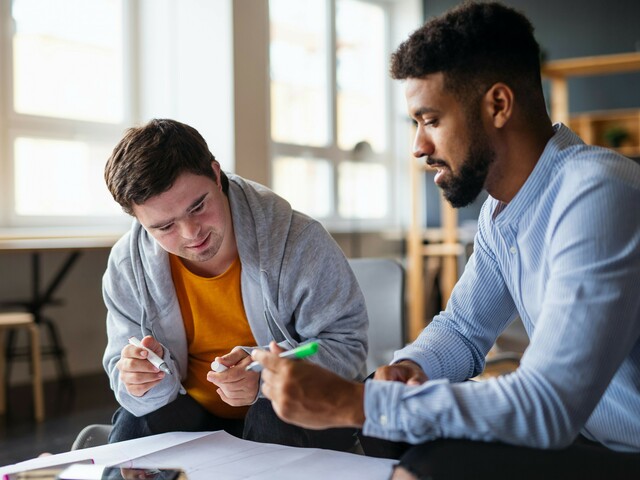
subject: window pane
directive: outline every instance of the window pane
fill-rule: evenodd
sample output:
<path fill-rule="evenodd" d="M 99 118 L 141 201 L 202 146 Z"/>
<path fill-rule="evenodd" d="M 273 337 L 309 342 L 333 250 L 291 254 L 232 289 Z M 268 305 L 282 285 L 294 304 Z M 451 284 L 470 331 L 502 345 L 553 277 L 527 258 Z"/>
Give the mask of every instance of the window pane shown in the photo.
<path fill-rule="evenodd" d="M 340 216 L 346 218 L 369 219 L 384 218 L 387 213 L 387 203 L 389 196 L 388 188 L 387 169 L 382 165 L 374 163 L 346 162 L 340 164 L 338 169 L 339 181 L 339 204 L 338 208 Z"/>
<path fill-rule="evenodd" d="M 122 9 L 121 0 L 14 0 L 12 10 L 16 31 L 13 42 L 14 80 L 14 110 L 20 113 L 71 119 L 118 123 L 123 120 L 123 103 Z"/>
<path fill-rule="evenodd" d="M 321 159 L 286 157 L 279 156 L 274 159 L 274 191 L 290 202 L 293 208 L 316 218 L 327 217 L 332 209 L 332 201 L 331 196 L 333 182 L 331 165 L 328 161 Z"/>
<path fill-rule="evenodd" d="M 112 150 L 112 146 L 93 144 L 77 141 L 67 141 L 19 137 L 14 141 L 15 163 L 15 210 L 18 215 L 51 215 L 74 216 L 116 215 L 122 211 L 110 194 L 105 184 L 103 172 L 105 163 Z"/>
<path fill-rule="evenodd" d="M 327 25 L 325 0 L 270 0 L 269 5 L 271 27 L 270 58 L 271 90 L 271 127 L 272 139 L 277 142 L 317 146 L 327 145 L 329 138 L 327 66 Z"/>
<path fill-rule="evenodd" d="M 381 152 L 386 149 L 387 120 L 385 86 L 388 56 L 385 52 L 385 12 L 381 6 L 353 0 L 338 0 L 336 5 L 337 57 L 337 116 L 338 146 L 344 150 L 351 150 L 359 141 L 368 141 L 376 152 Z"/>

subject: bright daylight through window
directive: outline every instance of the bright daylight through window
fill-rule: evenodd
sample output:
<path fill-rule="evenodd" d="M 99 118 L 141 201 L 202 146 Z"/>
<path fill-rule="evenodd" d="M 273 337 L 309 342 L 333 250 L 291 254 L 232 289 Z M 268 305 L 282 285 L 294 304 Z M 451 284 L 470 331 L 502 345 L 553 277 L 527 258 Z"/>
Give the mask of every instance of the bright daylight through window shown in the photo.
<path fill-rule="evenodd" d="M 5 76 L 10 82 L 9 94 L 4 103 L 6 123 L 2 186 L 3 204 L 12 206 L 7 223 L 28 225 L 52 223 L 55 217 L 61 223 L 75 223 L 70 217 L 82 218 L 82 224 L 92 223 L 110 216 L 119 217 L 120 210 L 105 188 L 102 171 L 107 157 L 129 119 L 125 107 L 125 13 L 123 0 L 13 0 L 3 14 L 9 17 L 10 32 L 11 44 L 2 48 L 8 55 L 2 66 L 11 73 Z"/>
<path fill-rule="evenodd" d="M 391 162 L 388 119 L 389 87 L 387 71 L 389 14 L 384 4 L 357 0 L 271 0 L 269 4 L 271 28 L 270 61 L 271 87 L 271 130 L 273 158 L 273 187 L 296 208 L 322 220 L 329 225 L 353 227 L 353 220 L 383 221 L 390 216 Z"/>

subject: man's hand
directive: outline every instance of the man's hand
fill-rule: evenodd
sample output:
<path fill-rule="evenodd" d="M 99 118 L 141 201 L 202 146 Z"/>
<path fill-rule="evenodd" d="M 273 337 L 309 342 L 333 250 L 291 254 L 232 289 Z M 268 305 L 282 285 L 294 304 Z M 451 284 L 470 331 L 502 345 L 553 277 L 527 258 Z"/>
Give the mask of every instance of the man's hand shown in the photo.
<path fill-rule="evenodd" d="M 281 358 L 277 355 L 283 351 L 274 341 L 270 343 L 271 352 L 256 350 L 252 351 L 252 357 L 263 365 L 262 378 L 262 393 L 271 400 L 274 410 L 279 417 L 287 422 L 307 428 L 318 429 L 337 427 L 361 427 L 365 421 L 364 408 L 364 384 L 348 381 L 321 367 L 306 361 Z"/>
<path fill-rule="evenodd" d="M 128 344 L 121 350 L 121 356 L 116 365 L 120 373 L 120 380 L 131 395 L 138 397 L 142 396 L 164 378 L 165 374 L 147 360 L 148 353 L 145 349 Z M 141 341 L 142 345 L 151 350 L 163 359 L 163 346 L 151 336 L 146 336 Z"/>
<path fill-rule="evenodd" d="M 428 379 L 421 367 L 414 362 L 408 360 L 404 360 L 394 364 L 381 367 L 377 369 L 374 375 L 375 380 L 397 381 L 405 383 L 408 385 L 419 385 L 427 381 Z"/>
<path fill-rule="evenodd" d="M 254 402 L 258 393 L 260 375 L 256 372 L 248 371 L 244 370 L 251 362 L 251 358 L 241 347 L 235 347 L 231 352 L 221 357 L 214 358 L 229 369 L 219 373 L 210 370 L 207 375 L 207 380 L 219 387 L 217 392 L 224 402 L 232 406 L 237 406 L 248 405 Z"/>

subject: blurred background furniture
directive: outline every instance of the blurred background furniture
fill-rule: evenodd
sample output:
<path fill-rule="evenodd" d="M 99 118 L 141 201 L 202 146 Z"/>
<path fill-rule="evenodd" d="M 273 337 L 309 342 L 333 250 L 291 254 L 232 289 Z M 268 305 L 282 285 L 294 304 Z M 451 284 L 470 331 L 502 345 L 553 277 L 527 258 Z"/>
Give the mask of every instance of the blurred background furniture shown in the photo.
<path fill-rule="evenodd" d="M 63 304 L 63 300 L 56 296 L 60 287 L 85 250 L 110 248 L 119 238 L 120 233 L 98 233 L 90 231 L 80 231 L 76 232 L 62 231 L 58 232 L 49 230 L 45 233 L 18 229 L 1 229 L 0 234 L 0 252 L 7 254 L 28 254 L 30 263 L 30 295 L 21 298 L 3 299 L 0 303 L 0 308 L 28 312 L 33 316 L 35 324 L 43 327 L 46 342 L 40 342 L 42 359 L 53 358 L 59 380 L 64 382 L 69 388 L 73 387 L 67 361 L 66 352 L 55 321 L 44 312 L 46 308 Z M 15 330 L 10 330 L 5 341 L 6 370 L 0 380 L 9 385 L 12 366 L 14 361 L 30 359 L 31 346 L 21 347 L 18 343 Z M 43 282 L 42 255 L 48 252 L 63 252 L 65 256 L 46 283 Z"/>
<path fill-rule="evenodd" d="M 112 424 L 89 424 L 81 430 L 71 446 L 71 450 L 75 450 L 98 446 L 107 444 L 109 435 L 112 429 Z"/>
<path fill-rule="evenodd" d="M 10 332 L 21 329 L 28 330 L 30 341 L 31 379 L 33 390 L 34 418 L 39 422 L 43 421 L 44 417 L 44 403 L 42 377 L 39 331 L 33 314 L 28 312 L 0 312 L 0 346 L 5 346 L 5 332 Z M 6 357 L 7 352 L 4 350 L 0 356 L 0 415 L 5 413 L 6 409 L 7 390 L 8 386 L 4 380 L 5 375 Z"/>
<path fill-rule="evenodd" d="M 348 260 L 364 295 L 369 318 L 369 350 L 367 360 L 367 370 L 370 374 L 379 366 L 387 364 L 392 360 L 393 352 L 405 346 L 404 313 L 404 270 L 400 263 L 394 260 L 382 258 L 359 258 Z"/>

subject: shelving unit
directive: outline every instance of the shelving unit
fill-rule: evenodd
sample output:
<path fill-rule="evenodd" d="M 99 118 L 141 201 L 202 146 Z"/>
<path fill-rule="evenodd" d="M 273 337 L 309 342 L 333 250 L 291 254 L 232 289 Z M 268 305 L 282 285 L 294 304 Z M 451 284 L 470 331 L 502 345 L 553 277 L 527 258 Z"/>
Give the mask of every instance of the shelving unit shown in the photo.
<path fill-rule="evenodd" d="M 597 145 L 615 149 L 624 155 L 631 157 L 640 157 L 640 109 L 634 109 L 630 110 L 615 110 L 585 113 L 571 116 L 569 123 L 569 127 L 575 132 L 588 144 Z M 607 138 L 607 132 L 615 128 L 621 128 L 628 133 L 628 137 L 622 141 L 621 145 L 612 145 Z"/>
<path fill-rule="evenodd" d="M 425 226 L 424 187 L 426 167 L 422 161 L 410 159 L 410 173 L 412 208 L 411 222 L 407 237 L 408 341 L 414 340 L 426 324 L 424 299 L 426 290 L 425 273 L 425 264 L 432 260 L 439 261 L 439 284 L 443 307 L 447 302 L 458 277 L 458 259 L 464 252 L 464 246 L 459 239 L 457 211 L 441 199 L 441 210 L 442 226 L 436 242 L 424 243 L 430 237 Z M 623 126 L 629 133 L 629 138 L 617 149 L 626 156 L 640 156 L 640 110 L 626 110 L 586 113 L 570 117 L 568 79 L 572 77 L 640 71 L 640 53 L 621 54 L 578 58 L 546 62 L 542 69 L 542 75 L 551 81 L 551 117 L 554 122 L 562 122 L 571 127 L 587 143 L 608 146 L 603 132 L 614 126 Z"/>
<path fill-rule="evenodd" d="M 622 127 L 629 133 L 629 137 L 620 147 L 616 148 L 621 153 L 628 156 L 640 156 L 640 109 L 630 110 L 614 110 L 584 113 L 571 117 L 569 110 L 569 90 L 568 81 L 569 77 L 602 75 L 640 71 L 640 52 L 628 53 L 557 60 L 548 62 L 542 67 L 542 75 L 550 80 L 551 86 L 551 117 L 554 122 L 561 122 L 569 126 L 587 143 L 609 147 L 613 147 L 606 141 L 605 132 L 609 129 L 615 127 Z"/>
<path fill-rule="evenodd" d="M 464 252 L 464 247 L 458 240 L 458 218 L 457 211 L 441 197 L 440 205 L 442 225 L 436 242 L 425 244 L 425 240 L 429 240 L 427 229 L 423 227 L 426 216 L 424 206 L 424 185 L 427 168 L 423 160 L 413 158 L 410 163 L 410 174 L 412 207 L 411 223 L 407 239 L 407 253 L 408 257 L 407 274 L 408 306 L 408 325 L 407 332 L 409 341 L 414 340 L 425 326 L 425 261 L 434 260 L 440 262 L 439 271 L 439 279 L 440 295 L 444 307 L 458 278 L 458 259 Z"/>

